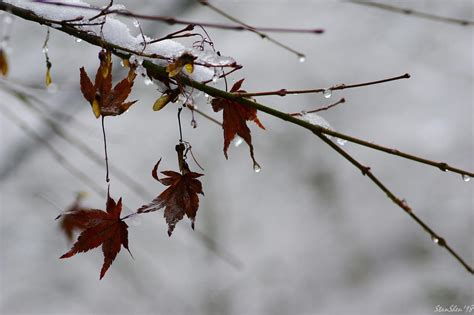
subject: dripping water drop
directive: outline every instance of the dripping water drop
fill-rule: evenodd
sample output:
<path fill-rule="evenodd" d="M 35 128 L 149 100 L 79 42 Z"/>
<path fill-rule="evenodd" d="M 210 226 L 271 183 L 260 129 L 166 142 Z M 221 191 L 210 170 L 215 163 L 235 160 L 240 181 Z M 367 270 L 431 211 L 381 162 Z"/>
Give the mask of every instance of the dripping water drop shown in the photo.
<path fill-rule="evenodd" d="M 197 128 L 197 124 L 196 120 L 192 119 L 194 120 L 191 120 L 191 127 L 193 128 Z"/>
<path fill-rule="evenodd" d="M 76 37 L 75 42 L 78 43 L 82 42 L 82 39 L 78 38 L 77 39 Z"/>
<path fill-rule="evenodd" d="M 468 175 L 464 174 L 463 173 L 462 178 L 464 182 L 469 182 L 471 179 L 472 178 Z"/>
<path fill-rule="evenodd" d="M 303 55 L 299 55 L 298 60 L 300 63 L 304 63 L 306 61 L 306 57 Z"/>
<path fill-rule="evenodd" d="M 259 173 L 261 172 L 261 168 L 259 164 L 255 162 L 253 168 L 255 173 Z"/>
<path fill-rule="evenodd" d="M 331 88 L 326 88 L 328 89 L 324 89 L 323 94 L 324 97 L 328 99 L 331 98 L 332 94 L 332 92 Z"/>
<path fill-rule="evenodd" d="M 48 53 L 49 49 L 48 51 L 48 47 L 44 47 L 43 46 L 42 51 L 44 54 Z"/>
<path fill-rule="evenodd" d="M 431 236 L 432 241 L 436 244 L 438 244 L 440 240 L 438 240 L 440 239 L 434 236 Z"/>

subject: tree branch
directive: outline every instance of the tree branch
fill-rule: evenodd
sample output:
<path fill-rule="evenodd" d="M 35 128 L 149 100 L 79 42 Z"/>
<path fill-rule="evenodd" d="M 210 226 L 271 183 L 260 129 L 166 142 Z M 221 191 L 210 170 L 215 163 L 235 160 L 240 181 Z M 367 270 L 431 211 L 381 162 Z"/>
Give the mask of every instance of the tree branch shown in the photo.
<path fill-rule="evenodd" d="M 421 18 L 442 22 L 458 24 L 462 26 L 467 26 L 474 25 L 474 21 L 460 19 L 441 16 L 422 12 L 416 11 L 411 9 L 403 8 L 387 4 L 356 0 L 347 0 L 348 2 L 356 4 L 363 5 L 380 9 L 393 12 L 402 14 L 415 16 Z"/>
<path fill-rule="evenodd" d="M 358 168 L 362 173 L 370 178 L 379 189 L 386 193 L 387 197 L 401 208 L 430 235 L 435 243 L 446 248 L 449 253 L 455 258 L 472 274 L 474 274 L 473 269 L 453 250 L 448 246 L 446 241 L 414 214 L 412 210 L 405 201 L 398 198 L 376 177 L 372 173 L 369 168 L 364 166 L 327 138 L 326 135 L 343 139 L 371 148 L 418 162 L 436 167 L 444 171 L 451 171 L 466 176 L 474 177 L 473 173 L 449 166 L 446 162 L 437 162 L 422 158 L 402 152 L 398 150 L 385 147 L 314 125 L 285 113 L 279 111 L 242 96 L 226 92 L 206 85 L 206 84 L 194 81 L 186 76 L 179 75 L 175 77 L 179 85 L 186 85 L 204 92 L 213 97 L 223 98 L 255 109 L 304 128 L 315 134 L 328 145 Z M 123 48 L 103 41 L 100 37 L 77 29 L 73 26 L 64 23 L 56 29 L 82 39 L 94 45 L 112 50 L 114 54 L 122 58 L 128 58 L 129 56 Z M 48 24 L 49 22 L 29 11 L 10 5 L 4 3 L 0 3 L 0 10 L 7 10 L 13 14 L 28 20 L 34 21 L 41 24 Z M 165 78 L 169 78 L 165 68 L 157 65 L 148 60 L 144 60 L 143 65 L 147 70 L 148 75 L 159 80 Z M 353 87 L 364 86 L 370 83 L 352 85 Z M 388 80 L 380 80 L 385 82 Z"/>

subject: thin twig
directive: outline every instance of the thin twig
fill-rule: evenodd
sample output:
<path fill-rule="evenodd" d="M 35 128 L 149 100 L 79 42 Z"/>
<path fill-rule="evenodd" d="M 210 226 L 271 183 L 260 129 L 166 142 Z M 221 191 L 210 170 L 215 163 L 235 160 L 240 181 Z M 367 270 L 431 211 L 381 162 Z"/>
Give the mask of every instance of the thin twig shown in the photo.
<path fill-rule="evenodd" d="M 247 92 L 243 93 L 237 92 L 233 94 L 243 97 L 247 97 L 268 96 L 273 95 L 284 96 L 294 94 L 292 95 L 315 93 L 323 93 L 327 91 L 343 90 L 346 89 L 362 87 L 366 86 L 379 84 L 388 82 L 403 79 L 407 79 L 411 77 L 408 73 L 399 76 L 373 81 L 348 85 L 344 84 L 338 84 L 328 88 L 323 88 L 300 90 L 290 90 L 282 89 L 273 91 L 257 92 Z"/>
<path fill-rule="evenodd" d="M 176 78 L 183 84 L 193 87 L 214 97 L 220 97 L 234 101 L 245 106 L 251 107 L 271 115 L 300 126 L 309 130 L 321 132 L 325 134 L 377 150 L 438 168 L 443 171 L 450 171 L 465 176 L 474 177 L 474 173 L 451 166 L 445 162 L 438 162 L 416 156 L 391 148 L 386 147 L 379 145 L 331 130 L 320 127 L 269 107 L 244 97 L 223 91 L 193 80 L 185 76 L 178 75 Z M 128 50 L 117 45 L 106 42 L 96 35 L 81 31 L 71 26 L 63 25 L 58 30 L 79 38 L 93 45 L 106 48 L 112 50 L 114 54 L 121 58 L 129 58 L 128 54 L 122 52 Z M 9 10 L 9 12 L 22 18 L 42 24 L 46 23 L 44 18 L 39 17 L 30 11 L 8 4 L 0 2 L 0 10 Z M 157 79 L 169 77 L 164 67 L 157 65 L 151 61 L 145 60 L 142 65 Z M 351 87 L 358 87 L 378 83 L 390 81 L 402 78 L 409 78 L 408 73 L 401 76 L 382 80 L 350 85 L 338 85 L 332 89 L 341 89 Z"/>
<path fill-rule="evenodd" d="M 452 167 L 443 162 L 437 162 L 407 154 L 396 150 L 372 144 L 368 142 L 327 129 L 312 124 L 249 99 L 217 89 L 202 83 L 194 81 L 186 76 L 177 75 L 176 78 L 180 83 L 197 89 L 214 97 L 218 97 L 233 101 L 242 105 L 257 109 L 270 115 L 300 126 L 311 131 L 317 135 L 340 154 L 350 161 L 358 163 L 358 168 L 366 175 L 382 190 L 386 192 L 389 199 L 401 206 L 408 213 L 413 213 L 404 200 L 399 200 L 395 195 L 387 193 L 388 190 L 370 171 L 370 169 L 360 164 L 339 147 L 327 139 L 324 135 L 328 135 L 343 139 L 385 152 L 425 164 L 434 166 L 444 171 L 448 170 L 466 176 L 474 177 L 474 173 Z M 115 49 L 120 47 L 106 42 L 94 35 L 85 33 L 78 30 L 70 26 L 64 25 L 59 29 L 64 32 L 80 38 L 94 45 L 107 48 L 113 50 L 114 54 L 122 58 L 126 58 L 129 56 Z M 446 241 L 431 230 L 426 224 L 413 214 L 410 214 L 413 220 L 422 226 L 433 238 L 436 243 L 446 248 L 449 253 L 454 257 L 472 274 L 472 269 L 462 258 L 447 245 Z M 25 19 L 31 20 L 40 23 L 44 23 L 44 19 L 33 14 L 27 10 L 21 9 L 11 5 L 6 5 L 0 2 L 0 9 L 4 10 L 8 8 L 10 12 Z M 167 76 L 166 68 L 157 65 L 147 60 L 143 62 L 143 66 L 147 69 L 150 76 L 157 79 Z M 353 87 L 369 85 L 372 83 L 353 84 Z M 385 82 L 388 80 L 380 80 Z"/>
<path fill-rule="evenodd" d="M 224 11 L 218 8 L 206 0 L 198 0 L 199 3 L 209 8 L 220 15 L 246 28 L 249 32 L 253 32 L 262 38 L 267 40 L 280 47 L 294 54 L 299 58 L 305 58 L 304 54 L 275 39 L 251 26 L 236 18 Z"/>
<path fill-rule="evenodd" d="M 428 19 L 442 22 L 458 24 L 464 26 L 474 25 L 474 21 L 455 18 L 446 17 L 432 14 L 423 12 L 416 11 L 411 9 L 403 8 L 387 4 L 371 2 L 367 1 L 351 0 L 347 0 L 348 2 L 356 4 L 363 5 L 380 9 L 397 13 Z"/>
<path fill-rule="evenodd" d="M 228 30 L 239 31 L 248 31 L 247 27 L 216 23 L 195 22 L 167 16 L 151 15 L 133 13 L 127 10 L 118 9 L 116 10 L 107 10 L 105 14 L 116 14 L 122 16 L 167 23 L 170 25 L 200 25 L 206 27 Z M 269 27 L 253 27 L 254 30 L 265 32 L 288 33 L 298 33 L 321 34 L 325 31 L 322 29 L 305 29 L 291 28 Z M 41 3 L 52 5 L 83 9 L 87 10 L 102 11 L 102 9 L 95 7 L 82 5 L 78 4 L 58 2 L 48 1 L 41 1 Z"/>
<path fill-rule="evenodd" d="M 197 113 L 203 117 L 211 121 L 220 126 L 222 126 L 222 123 L 214 118 L 201 111 L 197 109 L 197 107 L 191 104 L 187 106 L 189 109 Z"/>
<path fill-rule="evenodd" d="M 307 111 L 303 111 L 306 113 L 314 113 L 322 111 L 328 110 L 342 103 L 345 103 L 345 98 L 341 98 L 340 100 L 332 104 L 322 107 L 313 110 Z M 295 116 L 301 116 L 303 115 L 302 112 L 294 112 L 296 113 L 291 113 L 288 115 Z"/>

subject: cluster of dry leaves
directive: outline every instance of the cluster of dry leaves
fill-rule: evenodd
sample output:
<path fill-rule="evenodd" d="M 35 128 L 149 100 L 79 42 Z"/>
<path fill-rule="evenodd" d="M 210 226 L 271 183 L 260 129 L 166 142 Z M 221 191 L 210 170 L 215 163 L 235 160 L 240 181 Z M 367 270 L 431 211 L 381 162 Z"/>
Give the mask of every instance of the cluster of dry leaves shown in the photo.
<path fill-rule="evenodd" d="M 121 197 L 117 203 L 111 198 L 109 191 L 107 197 L 106 210 L 90 209 L 81 207 L 79 197 L 69 209 L 57 217 L 61 219 L 61 227 L 68 238 L 72 239 L 75 231 L 81 232 L 72 248 L 59 258 L 69 258 L 78 253 L 85 252 L 101 245 L 104 256 L 104 260 L 100 275 L 101 280 L 123 246 L 130 252 L 128 246 L 128 226 L 124 221 L 133 216 L 164 209 L 164 215 L 168 228 L 168 235 L 171 236 L 176 224 L 186 215 L 191 221 L 191 225 L 194 230 L 195 219 L 199 205 L 199 199 L 198 194 L 204 195 L 201 183 L 198 178 L 204 175 L 191 171 L 183 158 L 184 146 L 181 142 L 175 147 L 178 152 L 179 172 L 169 170 L 160 172 L 167 177 L 158 178 L 158 167 L 161 160 L 157 162 L 152 171 L 153 178 L 168 187 L 159 195 L 149 203 L 142 206 L 132 214 L 121 218 L 122 202 Z M 129 109 L 136 101 L 126 101 L 132 89 L 136 75 L 134 64 L 127 63 L 130 69 L 127 77 L 122 80 L 112 88 L 112 56 L 110 51 L 101 50 L 99 54 L 100 64 L 93 84 L 84 68 L 80 68 L 80 86 L 85 99 L 89 102 L 96 118 L 120 115 Z M 250 132 L 246 121 L 254 121 L 260 128 L 265 129 L 258 119 L 256 110 L 222 98 L 214 98 L 211 103 L 215 112 L 223 111 L 224 153 L 226 158 L 229 145 L 236 135 L 241 137 L 249 144 L 251 158 L 256 164 Z M 179 87 L 179 75 L 184 68 L 190 74 L 193 70 L 193 64 L 194 58 L 188 54 L 183 54 L 167 67 L 169 78 L 173 78 Z M 241 89 L 243 79 L 234 84 L 230 92 L 246 92 Z M 164 103 L 162 95 L 159 100 L 162 108 Z M 165 81 L 165 85 L 169 86 L 169 79 L 160 79 Z"/>

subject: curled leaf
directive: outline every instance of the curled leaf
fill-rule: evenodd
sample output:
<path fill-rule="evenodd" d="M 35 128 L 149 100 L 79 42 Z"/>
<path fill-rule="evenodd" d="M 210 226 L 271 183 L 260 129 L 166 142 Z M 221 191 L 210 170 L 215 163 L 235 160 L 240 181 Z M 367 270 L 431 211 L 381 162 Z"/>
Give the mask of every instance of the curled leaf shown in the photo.
<path fill-rule="evenodd" d="M 194 60 L 198 57 L 196 57 L 189 53 L 184 53 L 179 57 L 175 60 L 175 61 L 171 63 L 166 67 L 166 71 L 168 72 L 169 77 L 173 77 L 179 74 L 183 68 L 183 66 L 188 73 L 192 73 L 194 70 Z"/>
<path fill-rule="evenodd" d="M 212 100 L 212 107 L 215 112 L 223 111 L 223 122 L 222 126 L 224 131 L 224 154 L 226 158 L 228 158 L 227 151 L 231 142 L 237 134 L 239 136 L 249 145 L 251 157 L 255 165 L 258 165 L 254 157 L 254 151 L 251 139 L 251 132 L 247 125 L 246 121 L 254 121 L 260 128 L 265 129 L 257 117 L 257 110 L 253 108 L 242 105 L 232 100 L 217 97 Z M 246 92 L 243 90 L 239 90 L 244 80 L 243 79 L 236 82 L 233 86 L 230 92 Z"/>
<path fill-rule="evenodd" d="M 176 224 L 186 215 L 191 221 L 191 225 L 193 229 L 196 215 L 199 205 L 199 199 L 198 194 L 204 195 L 201 182 L 197 178 L 204 175 L 188 171 L 183 174 L 172 171 L 166 171 L 160 172 L 167 177 L 160 179 L 157 173 L 161 158 L 152 170 L 152 176 L 158 181 L 164 185 L 169 187 L 149 203 L 139 208 L 136 213 L 144 213 L 156 211 L 165 208 L 164 212 L 164 216 L 168 225 L 168 235 L 171 236 Z"/>
<path fill-rule="evenodd" d="M 52 80 L 50 72 L 50 68 L 48 67 L 46 71 L 45 80 L 45 85 L 48 87 L 50 84 L 51 86 Z"/>
<path fill-rule="evenodd" d="M 170 96 L 167 94 L 163 94 L 156 100 L 153 106 L 153 110 L 155 111 L 159 111 L 160 110 L 167 105 L 170 101 Z"/>

